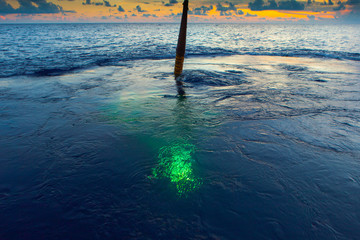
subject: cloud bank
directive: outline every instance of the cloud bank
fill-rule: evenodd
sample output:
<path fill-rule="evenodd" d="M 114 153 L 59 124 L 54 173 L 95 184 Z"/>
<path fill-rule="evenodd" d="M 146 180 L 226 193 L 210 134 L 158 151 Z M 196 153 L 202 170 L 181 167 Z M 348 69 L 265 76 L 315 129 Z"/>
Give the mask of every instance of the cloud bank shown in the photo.
<path fill-rule="evenodd" d="M 255 0 L 254 2 L 250 2 L 248 5 L 249 8 L 253 11 L 272 10 L 304 10 L 305 6 L 303 3 L 298 2 L 295 0 L 291 0 L 279 1 L 279 3 L 278 3 L 274 0 L 269 0 L 267 4 L 265 4 L 263 0 Z"/>
<path fill-rule="evenodd" d="M 20 6 L 19 7 L 15 9 L 9 4 L 4 1 L 6 0 L 0 0 L 0 14 L 4 15 L 11 14 L 47 14 L 58 13 L 63 12 L 62 7 L 59 6 L 45 0 L 18 0 L 18 2 Z"/>

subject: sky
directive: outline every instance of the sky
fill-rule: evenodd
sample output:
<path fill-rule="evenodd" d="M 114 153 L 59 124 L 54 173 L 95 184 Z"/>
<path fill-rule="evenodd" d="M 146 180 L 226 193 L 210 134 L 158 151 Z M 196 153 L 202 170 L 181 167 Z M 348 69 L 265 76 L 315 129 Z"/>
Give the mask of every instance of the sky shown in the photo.
<path fill-rule="evenodd" d="M 179 22 L 182 10 L 182 1 L 176 0 L 140 0 L 136 1 L 126 0 L 0 0 L 0 23 L 21 22 L 140 22 Z M 360 23 L 360 0 L 306 0 L 302 1 L 298 0 L 231 0 L 227 1 L 207 0 L 189 0 L 189 22 L 274 22 L 317 22 L 332 23 L 351 22 Z"/>

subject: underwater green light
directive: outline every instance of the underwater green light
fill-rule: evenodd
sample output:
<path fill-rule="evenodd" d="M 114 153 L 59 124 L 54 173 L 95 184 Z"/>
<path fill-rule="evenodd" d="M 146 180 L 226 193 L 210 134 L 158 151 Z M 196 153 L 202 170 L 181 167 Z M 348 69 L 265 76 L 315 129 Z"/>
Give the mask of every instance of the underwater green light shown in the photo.
<path fill-rule="evenodd" d="M 153 178 L 168 178 L 171 182 L 175 184 L 178 192 L 181 195 L 198 188 L 201 183 L 201 181 L 197 178 L 194 175 L 192 167 L 192 155 L 195 151 L 194 145 L 185 143 L 176 143 L 169 146 L 162 147 L 159 151 L 159 163 L 157 167 L 153 169 Z"/>

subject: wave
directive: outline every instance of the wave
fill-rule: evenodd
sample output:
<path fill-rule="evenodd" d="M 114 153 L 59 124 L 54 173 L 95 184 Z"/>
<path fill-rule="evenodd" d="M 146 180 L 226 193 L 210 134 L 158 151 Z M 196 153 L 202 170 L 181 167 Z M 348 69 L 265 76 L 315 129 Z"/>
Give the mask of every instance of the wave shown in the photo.
<path fill-rule="evenodd" d="M 330 59 L 347 60 L 360 61 L 360 53 L 343 52 L 339 51 L 316 50 L 309 49 L 283 49 L 285 50 L 275 51 L 251 52 L 247 52 L 244 54 L 253 55 L 261 55 L 274 56 L 295 57 L 299 57 L 320 58 L 326 58 Z"/>
<path fill-rule="evenodd" d="M 170 59 L 174 58 L 173 47 L 161 47 L 162 51 L 146 51 L 145 56 L 139 48 L 134 52 L 114 52 L 114 54 L 104 54 L 95 52 L 84 57 L 82 54 L 71 53 L 71 55 L 51 57 L 47 56 L 46 58 L 33 60 L 14 59 L 11 61 L 0 60 L 0 66 L 5 69 L 0 69 L 0 78 L 25 75 L 38 76 L 56 76 L 79 70 L 97 66 L 121 66 L 126 65 L 129 61 L 144 60 L 157 60 Z M 345 60 L 360 61 L 360 53 L 307 49 L 260 49 L 262 48 L 250 49 L 244 48 L 237 50 L 232 50 L 220 48 L 212 48 L 201 46 L 189 46 L 187 52 L 187 58 L 241 55 L 266 56 L 296 57 L 319 58 Z"/>

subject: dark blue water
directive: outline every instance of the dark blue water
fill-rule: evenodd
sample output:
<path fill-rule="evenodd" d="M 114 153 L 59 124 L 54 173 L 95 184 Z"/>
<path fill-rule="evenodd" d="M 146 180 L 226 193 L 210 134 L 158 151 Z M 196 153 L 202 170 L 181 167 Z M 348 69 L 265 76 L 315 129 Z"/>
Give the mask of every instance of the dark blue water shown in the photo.
<path fill-rule="evenodd" d="M 244 24 L 240 25 L 214 24 L 189 25 L 188 52 L 182 78 L 187 98 L 179 98 L 172 73 L 178 24 L 35 24 L 31 25 L 0 25 L 0 227 L 0 240 L 47 239 L 281 239 L 360 239 L 360 94 L 359 29 L 354 25 L 321 26 L 316 25 Z"/>
<path fill-rule="evenodd" d="M 0 77 L 31 74 L 40 75 L 57 75 L 69 71 L 99 65 L 97 66 L 121 65 L 124 60 L 145 59 L 172 59 L 176 48 L 176 39 L 178 32 L 178 24 L 39 24 L 9 25 L 1 24 L 0 29 Z M 189 24 L 187 56 L 248 55 L 291 56 L 341 59 L 360 60 L 360 33 L 358 25 L 299 25 L 265 24 Z"/>

